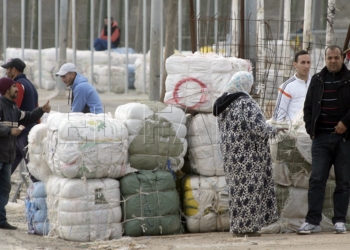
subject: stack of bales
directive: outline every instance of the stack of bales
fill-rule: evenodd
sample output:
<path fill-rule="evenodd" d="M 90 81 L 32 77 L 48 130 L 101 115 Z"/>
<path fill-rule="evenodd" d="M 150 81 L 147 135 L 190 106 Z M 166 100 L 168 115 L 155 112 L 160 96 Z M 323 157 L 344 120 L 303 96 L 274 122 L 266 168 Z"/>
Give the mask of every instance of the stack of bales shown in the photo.
<path fill-rule="evenodd" d="M 311 146 L 312 142 L 305 129 L 305 125 L 302 119 L 302 113 L 291 124 L 287 133 L 278 135 L 277 139 L 270 139 L 270 145 L 274 171 L 274 177 L 279 215 L 279 221 L 264 228 L 262 232 L 270 233 L 291 232 L 296 231 L 305 220 L 308 209 L 308 194 L 309 180 L 311 172 Z M 333 225 L 331 220 L 333 216 L 333 195 L 335 183 L 334 171 L 332 167 L 325 191 L 326 191 L 322 215 L 322 220 L 320 225 L 323 231 L 333 231 Z M 286 126 L 286 124 L 280 123 L 275 126 Z M 350 219 L 349 214 L 346 219 Z"/>
<path fill-rule="evenodd" d="M 36 182 L 31 184 L 27 190 L 27 197 L 25 198 L 25 202 L 26 210 L 25 210 L 28 227 L 28 233 L 30 234 L 47 235 L 49 231 L 49 222 L 47 216 L 47 208 L 46 199 L 45 182 Z"/>
<path fill-rule="evenodd" d="M 125 63 L 126 63 L 125 54 L 122 54 L 115 52 L 108 54 L 108 51 L 93 51 L 93 59 L 94 67 L 91 66 L 91 51 L 87 50 L 77 50 L 75 55 L 76 61 L 77 71 L 88 78 L 89 82 L 94 85 L 99 92 L 108 92 L 121 93 L 125 92 L 125 86 L 134 85 L 133 82 L 125 84 L 125 76 L 126 72 Z M 42 59 L 41 62 L 41 69 L 39 69 L 39 51 L 32 49 L 24 49 L 24 59 L 23 59 L 27 66 L 24 72 L 37 88 L 51 90 L 55 88 L 57 78 L 54 74 L 59 70 L 56 56 L 58 53 L 55 48 L 41 49 L 40 55 Z M 22 58 L 22 50 L 19 48 L 6 48 L 6 58 Z M 130 54 L 128 63 L 132 66 L 129 73 L 133 73 L 134 69 L 133 65 L 136 59 L 141 54 Z M 74 51 L 71 49 L 66 49 L 67 58 L 67 62 L 73 62 L 73 55 Z M 108 80 L 108 72 L 110 72 L 110 83 Z M 109 66 L 109 56 L 110 58 L 110 69 Z"/>
<path fill-rule="evenodd" d="M 193 113 L 198 113 L 193 117 L 189 116 L 187 125 L 188 129 L 187 139 L 188 141 L 188 162 L 186 162 L 183 171 L 188 174 L 183 179 L 182 193 L 183 199 L 183 206 L 188 232 L 199 232 L 224 231 L 229 229 L 228 196 L 228 191 L 224 175 L 223 164 L 220 147 L 220 134 L 217 125 L 216 118 L 211 114 L 213 105 L 217 98 L 221 96 L 224 88 L 231 78 L 233 74 L 239 71 L 251 71 L 251 66 L 250 62 L 242 59 L 234 58 L 226 58 L 210 53 L 204 55 L 197 53 L 186 56 L 182 55 L 174 55 L 168 58 L 166 62 L 166 70 L 168 75 L 166 79 L 166 91 L 164 102 L 176 106 Z"/>
<path fill-rule="evenodd" d="M 49 168 L 53 174 L 46 181 L 48 216 L 50 223 L 49 236 L 59 237 L 68 240 L 83 241 L 107 240 L 121 238 L 122 232 L 119 182 L 115 179 L 133 171 L 127 162 L 128 136 L 126 127 L 119 122 L 103 114 L 99 115 L 92 114 L 72 113 L 65 114 L 61 113 L 54 113 L 48 116 L 46 128 L 46 136 L 34 136 L 37 144 L 46 140 L 45 153 L 40 156 L 46 158 L 47 165 L 40 164 L 31 168 Z M 39 126 L 38 131 L 45 131 L 44 124 L 34 126 L 33 131 Z M 34 158 L 39 159 L 39 154 L 33 154 L 33 147 L 28 147 Z M 36 176 L 42 176 L 41 172 L 49 172 L 45 170 L 38 170 Z"/>
<path fill-rule="evenodd" d="M 123 211 L 124 231 L 126 236 L 131 236 L 176 234 L 182 232 L 182 228 L 180 216 L 180 204 L 175 182 L 174 177 L 174 173 L 182 168 L 184 163 L 184 158 L 187 148 L 185 118 L 184 112 L 178 108 L 158 102 L 144 102 L 140 103 L 129 103 L 118 107 L 115 112 L 115 118 L 123 123 L 127 128 L 129 136 L 129 158 L 130 166 L 140 171 L 130 174 L 120 179 Z"/>

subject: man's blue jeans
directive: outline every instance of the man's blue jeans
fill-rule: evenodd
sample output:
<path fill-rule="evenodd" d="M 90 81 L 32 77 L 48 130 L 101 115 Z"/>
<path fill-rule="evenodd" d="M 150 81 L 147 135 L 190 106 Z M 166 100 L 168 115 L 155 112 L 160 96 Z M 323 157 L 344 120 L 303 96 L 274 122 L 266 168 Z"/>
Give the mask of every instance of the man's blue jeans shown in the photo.
<path fill-rule="evenodd" d="M 9 195 L 11 190 L 11 168 L 12 164 L 8 163 L 1 163 L 0 161 L 0 225 L 6 222 L 7 221 L 6 214 L 5 206 L 7 205 L 9 199 Z"/>
<path fill-rule="evenodd" d="M 96 51 L 103 51 L 108 49 L 107 46 L 108 48 L 107 40 L 102 39 L 100 38 L 96 38 L 94 42 L 94 47 Z M 111 44 L 111 48 L 115 48 L 115 46 L 112 42 Z"/>
<path fill-rule="evenodd" d="M 316 225 L 320 224 L 322 217 L 322 212 L 325 194 L 326 183 L 329 176 L 329 172 L 332 165 L 334 163 L 336 182 L 336 187 L 333 194 L 334 216 L 332 219 L 333 225 L 337 222 L 342 222 L 346 223 L 346 217 L 349 203 L 350 185 L 350 141 L 345 141 L 343 135 L 332 133 L 330 134 L 322 134 L 313 139 L 312 144 L 312 170 L 309 182 L 308 201 L 308 213 L 306 217 L 306 222 Z"/>

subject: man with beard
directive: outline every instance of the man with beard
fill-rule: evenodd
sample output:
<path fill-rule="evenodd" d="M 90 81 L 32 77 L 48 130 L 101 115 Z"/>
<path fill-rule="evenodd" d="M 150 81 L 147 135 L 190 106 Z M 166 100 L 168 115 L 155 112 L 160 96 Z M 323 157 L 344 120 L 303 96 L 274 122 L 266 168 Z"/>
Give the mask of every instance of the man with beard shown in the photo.
<path fill-rule="evenodd" d="M 16 138 L 22 133 L 21 127 L 29 125 L 40 119 L 44 112 L 50 112 L 51 108 L 49 101 L 41 107 L 35 108 L 32 112 L 25 111 L 21 111 L 13 100 L 17 98 L 18 93 L 18 89 L 15 82 L 10 78 L 4 77 L 0 79 L 0 158 L 0 229 L 14 230 L 18 228 L 11 225 L 7 222 L 5 206 L 7 205 L 11 188 L 11 169 L 16 153 Z"/>

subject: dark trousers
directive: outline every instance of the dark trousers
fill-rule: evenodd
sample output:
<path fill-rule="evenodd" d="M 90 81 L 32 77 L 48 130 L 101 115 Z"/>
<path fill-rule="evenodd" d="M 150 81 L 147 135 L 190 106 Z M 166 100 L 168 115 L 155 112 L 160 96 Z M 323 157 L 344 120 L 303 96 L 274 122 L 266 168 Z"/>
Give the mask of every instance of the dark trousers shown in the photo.
<path fill-rule="evenodd" d="M 107 40 L 102 39 L 100 38 L 96 38 L 94 42 L 94 47 L 96 51 L 103 51 L 108 49 L 107 46 L 108 48 Z M 112 42 L 111 44 L 111 48 L 116 48 L 114 44 Z"/>
<path fill-rule="evenodd" d="M 28 133 L 27 132 L 23 132 L 17 137 L 16 144 L 16 157 L 13 163 L 12 162 L 11 172 L 11 176 L 20 163 L 24 158 L 26 165 L 28 164 L 29 160 L 27 156 L 28 135 Z M 38 180 L 33 176 L 29 173 L 28 168 L 27 168 L 30 178 L 32 181 L 33 182 L 37 182 Z"/>
<path fill-rule="evenodd" d="M 312 170 L 309 182 L 308 201 L 308 212 L 306 218 L 306 222 L 316 225 L 319 225 L 322 218 L 322 212 L 325 194 L 326 183 L 329 176 L 329 172 L 332 165 L 334 163 L 336 182 L 336 187 L 333 194 L 334 216 L 332 219 L 333 225 L 337 222 L 346 222 L 346 217 L 349 203 L 350 185 L 350 141 L 344 141 L 344 136 L 333 133 L 331 134 L 322 134 L 312 140 Z"/>
<path fill-rule="evenodd" d="M 6 206 L 8 202 L 11 189 L 11 164 L 9 163 L 4 163 L 0 162 L 0 225 L 6 222 L 7 221 L 6 214 L 5 206 Z"/>

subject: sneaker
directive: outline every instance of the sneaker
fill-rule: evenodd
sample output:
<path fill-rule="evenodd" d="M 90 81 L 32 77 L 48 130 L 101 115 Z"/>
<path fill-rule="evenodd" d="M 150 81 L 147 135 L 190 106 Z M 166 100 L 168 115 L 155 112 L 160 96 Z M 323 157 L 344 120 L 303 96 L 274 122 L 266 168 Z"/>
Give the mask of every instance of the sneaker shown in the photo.
<path fill-rule="evenodd" d="M 297 234 L 307 234 L 320 232 L 322 231 L 320 226 L 318 225 L 314 225 L 307 222 L 304 222 L 301 226 L 297 231 Z"/>
<path fill-rule="evenodd" d="M 12 230 L 16 230 L 18 228 L 16 227 L 11 225 L 7 222 L 4 223 L 0 225 L 0 229 Z"/>
<path fill-rule="evenodd" d="M 345 223 L 341 222 L 337 222 L 336 224 L 335 222 L 334 229 L 334 233 L 339 234 L 343 234 L 347 233 L 346 226 L 345 228 Z"/>

